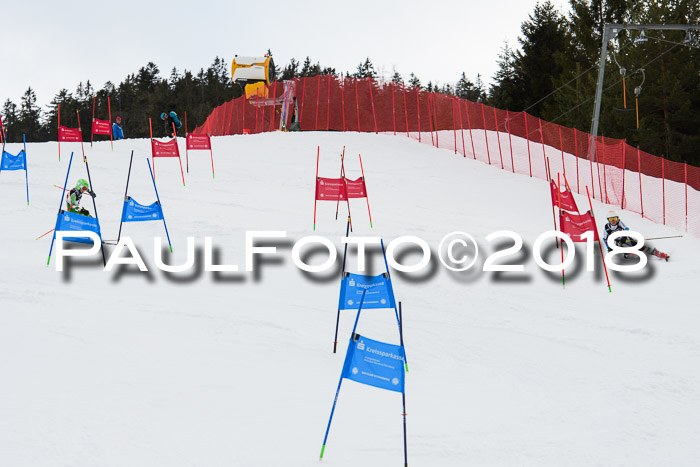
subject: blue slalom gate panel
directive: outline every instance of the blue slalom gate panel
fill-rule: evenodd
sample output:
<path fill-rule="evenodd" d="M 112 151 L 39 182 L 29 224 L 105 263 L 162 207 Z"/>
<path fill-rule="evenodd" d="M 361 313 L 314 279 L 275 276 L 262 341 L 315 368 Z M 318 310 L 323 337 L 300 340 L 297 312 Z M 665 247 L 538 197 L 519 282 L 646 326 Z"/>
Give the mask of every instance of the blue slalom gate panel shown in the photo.
<path fill-rule="evenodd" d="M 164 218 L 162 208 L 160 202 L 157 201 L 148 206 L 142 205 L 137 202 L 129 196 L 124 203 L 121 222 L 133 222 L 148 221 L 163 220 Z"/>
<path fill-rule="evenodd" d="M 389 344 L 373 340 L 356 334 L 350 340 L 342 372 L 342 377 L 364 384 L 396 392 L 404 393 L 404 362 L 405 358 L 403 346 Z"/>
<path fill-rule="evenodd" d="M 367 309 L 396 308 L 395 300 L 390 278 L 387 274 L 383 274 L 376 276 L 368 276 L 356 274 L 346 273 L 342 281 L 338 308 L 341 310 L 358 310 L 362 292 L 366 290 L 364 301 L 362 308 Z"/>
<path fill-rule="evenodd" d="M 26 170 L 27 167 L 26 162 L 26 152 L 22 149 L 17 156 L 13 155 L 7 152 L 3 151 L 2 156 L 0 163 L 0 169 L 9 171 L 16 170 Z"/>
<path fill-rule="evenodd" d="M 102 240 L 98 219 L 74 213 L 64 211 L 60 211 L 57 217 L 55 232 L 64 231 L 91 231 L 97 234 Z M 91 239 L 84 237 L 64 237 L 64 240 L 73 242 L 91 244 L 93 243 Z"/>

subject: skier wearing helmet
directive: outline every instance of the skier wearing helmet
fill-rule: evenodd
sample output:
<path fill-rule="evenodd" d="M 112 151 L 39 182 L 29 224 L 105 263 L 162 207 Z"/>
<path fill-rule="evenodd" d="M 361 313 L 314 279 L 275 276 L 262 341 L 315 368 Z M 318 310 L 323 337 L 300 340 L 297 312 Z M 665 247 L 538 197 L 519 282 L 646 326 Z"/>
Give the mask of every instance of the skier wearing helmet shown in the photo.
<path fill-rule="evenodd" d="M 177 115 L 173 110 L 168 113 L 164 113 L 166 112 L 161 113 L 161 120 L 165 121 L 166 130 L 166 134 L 168 134 L 172 137 L 175 137 L 176 135 L 173 131 L 173 124 L 176 132 L 180 127 L 181 129 L 182 124 Z"/>
<path fill-rule="evenodd" d="M 75 187 L 71 189 L 69 193 L 66 197 L 67 211 L 90 217 L 90 214 L 88 210 L 81 207 L 80 206 L 82 195 L 87 193 L 94 198 L 96 196 L 94 192 L 90 190 L 89 183 L 84 179 L 79 179 L 77 182 Z"/>
<path fill-rule="evenodd" d="M 607 222 L 604 227 L 604 232 L 603 239 L 609 253 L 612 249 L 608 244 L 608 237 L 614 232 L 630 230 L 622 222 L 617 212 L 612 210 L 607 213 Z M 637 242 L 633 238 L 625 236 L 616 238 L 615 243 L 616 245 L 622 247 L 633 247 Z M 648 246 L 644 246 L 640 249 L 642 251 L 668 261 L 670 256 L 654 248 Z M 629 253 L 624 253 L 623 255 L 626 260 L 629 256 Z"/>

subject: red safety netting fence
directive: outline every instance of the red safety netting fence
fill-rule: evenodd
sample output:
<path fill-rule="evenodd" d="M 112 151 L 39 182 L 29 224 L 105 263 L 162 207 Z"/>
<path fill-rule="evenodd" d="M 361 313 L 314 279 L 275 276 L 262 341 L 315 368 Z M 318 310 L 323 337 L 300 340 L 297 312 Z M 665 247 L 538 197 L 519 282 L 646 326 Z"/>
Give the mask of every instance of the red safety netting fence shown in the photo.
<path fill-rule="evenodd" d="M 664 159 L 639 150 L 622 140 L 597 136 L 595 146 L 596 162 L 589 160 L 590 134 L 545 121 L 523 112 L 511 112 L 447 95 L 428 92 L 399 83 L 325 75 L 295 79 L 295 93 L 299 124 L 301 131 L 331 130 L 391 133 L 409 137 L 515 173 L 547 180 L 547 162 L 552 175 L 562 173 L 575 193 L 586 194 L 586 186 L 594 198 L 611 205 L 633 211 L 653 221 L 695 234 L 700 236 L 700 168 Z M 213 136 L 268 132 L 279 129 L 283 103 L 284 85 L 279 81 L 268 86 L 268 98 L 238 98 L 216 107 L 203 124 L 194 130 L 193 134 L 209 134 Z"/>

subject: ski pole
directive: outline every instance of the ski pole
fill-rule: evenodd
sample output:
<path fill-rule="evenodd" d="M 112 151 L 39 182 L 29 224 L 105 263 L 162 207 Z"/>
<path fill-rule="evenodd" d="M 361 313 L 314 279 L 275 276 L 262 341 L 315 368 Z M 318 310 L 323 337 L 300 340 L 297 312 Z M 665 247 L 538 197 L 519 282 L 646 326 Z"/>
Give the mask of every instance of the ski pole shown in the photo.
<path fill-rule="evenodd" d="M 41 238 L 54 231 L 54 229 L 51 229 L 51 230 L 40 236 L 35 239 L 35 240 L 39 240 Z"/>
<path fill-rule="evenodd" d="M 667 236 L 659 237 L 645 238 L 645 240 L 656 240 L 661 239 L 676 238 L 680 238 L 684 236 L 682 235 L 677 235 L 675 236 Z"/>

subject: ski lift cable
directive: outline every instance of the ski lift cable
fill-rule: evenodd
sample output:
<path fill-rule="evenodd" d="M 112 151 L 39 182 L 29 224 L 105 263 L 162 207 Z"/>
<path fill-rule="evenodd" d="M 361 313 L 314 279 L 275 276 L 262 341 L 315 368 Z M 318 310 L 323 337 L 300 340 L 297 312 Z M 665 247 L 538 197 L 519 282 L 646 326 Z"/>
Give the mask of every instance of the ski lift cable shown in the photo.
<path fill-rule="evenodd" d="M 676 42 L 668 40 L 655 37 L 650 37 L 648 38 L 656 41 L 663 42 L 671 44 L 679 45 L 700 50 L 700 46 L 693 45 L 689 43 L 685 42 Z"/>
<path fill-rule="evenodd" d="M 671 47 L 654 58 L 648 62 L 638 69 L 632 72 L 630 75 L 636 74 L 649 65 L 657 60 L 677 47 L 684 44 L 679 43 L 675 43 L 675 45 Z M 559 119 L 580 107 L 585 104 L 594 99 L 594 96 L 587 99 L 551 120 L 551 124 L 555 122 Z M 621 83 L 623 79 L 621 79 L 603 89 L 603 93 L 604 92 Z"/>

